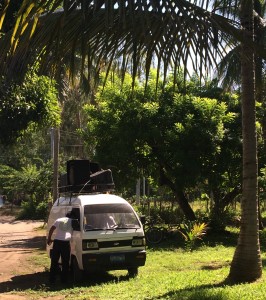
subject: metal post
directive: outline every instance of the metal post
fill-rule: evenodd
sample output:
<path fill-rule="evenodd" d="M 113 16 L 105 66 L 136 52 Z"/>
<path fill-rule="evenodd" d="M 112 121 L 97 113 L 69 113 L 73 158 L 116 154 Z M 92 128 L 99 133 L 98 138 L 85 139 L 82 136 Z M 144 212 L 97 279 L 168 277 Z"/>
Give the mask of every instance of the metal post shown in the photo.
<path fill-rule="evenodd" d="M 137 179 L 136 190 L 136 202 L 138 206 L 140 203 L 140 179 Z"/>
<path fill-rule="evenodd" d="M 143 177 L 143 196 L 147 195 L 146 194 L 146 190 L 145 177 Z"/>
<path fill-rule="evenodd" d="M 59 163 L 59 139 L 60 141 L 59 134 L 59 129 L 57 128 L 53 128 L 53 168 L 53 188 L 52 186 L 53 194 L 53 203 L 57 200 L 58 196 L 58 187 Z"/>

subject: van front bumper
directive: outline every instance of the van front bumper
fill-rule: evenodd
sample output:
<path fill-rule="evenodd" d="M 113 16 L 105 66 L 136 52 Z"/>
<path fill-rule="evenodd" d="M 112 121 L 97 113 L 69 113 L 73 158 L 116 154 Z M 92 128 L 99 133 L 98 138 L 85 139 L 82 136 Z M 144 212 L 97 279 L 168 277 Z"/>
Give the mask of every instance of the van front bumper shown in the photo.
<path fill-rule="evenodd" d="M 144 266 L 146 261 L 146 250 L 137 250 L 139 251 L 127 252 L 121 252 L 99 253 L 87 253 L 82 255 L 83 269 L 86 271 L 101 271 L 116 270 L 120 270 L 139 267 L 140 266 Z"/>

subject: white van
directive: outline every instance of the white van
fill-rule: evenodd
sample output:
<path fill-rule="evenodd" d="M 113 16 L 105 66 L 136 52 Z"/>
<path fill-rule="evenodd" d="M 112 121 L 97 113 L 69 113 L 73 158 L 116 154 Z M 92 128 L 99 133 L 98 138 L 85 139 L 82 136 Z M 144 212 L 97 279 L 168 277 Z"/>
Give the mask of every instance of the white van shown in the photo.
<path fill-rule="evenodd" d="M 75 281 L 80 280 L 84 272 L 82 271 L 92 272 L 114 270 L 128 270 L 128 274 L 132 277 L 137 275 L 139 267 L 145 265 L 146 258 L 145 241 L 143 226 L 137 214 L 129 203 L 121 197 L 107 193 L 90 193 L 86 194 L 67 194 L 59 198 L 52 206 L 48 220 L 47 233 L 57 218 L 63 217 L 70 211 L 74 212 L 76 222 L 71 241 L 71 265 Z M 53 244 L 46 247 L 49 255 Z"/>

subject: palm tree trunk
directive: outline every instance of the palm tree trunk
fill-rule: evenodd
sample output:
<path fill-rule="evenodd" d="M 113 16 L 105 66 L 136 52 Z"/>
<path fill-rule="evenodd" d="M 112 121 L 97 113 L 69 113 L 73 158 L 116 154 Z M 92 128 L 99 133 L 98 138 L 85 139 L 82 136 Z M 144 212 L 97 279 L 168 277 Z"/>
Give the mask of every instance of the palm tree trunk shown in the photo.
<path fill-rule="evenodd" d="M 241 14 L 241 21 L 244 31 L 244 40 L 242 44 L 241 61 L 242 98 L 242 124 L 243 146 L 243 189 L 241 205 L 241 222 L 240 233 L 237 246 L 234 255 L 229 275 L 229 280 L 235 282 L 251 282 L 261 277 L 262 273 L 262 264 L 260 252 L 258 217 L 258 196 L 257 192 L 258 188 L 257 176 L 258 172 L 257 153 L 257 140 L 255 120 L 255 75 L 254 53 L 248 41 L 251 35 L 254 37 L 253 12 L 253 0 L 242 0 L 240 12 Z"/>
<path fill-rule="evenodd" d="M 262 133 L 264 145 L 264 151 L 266 154 L 266 106 L 265 83 L 265 75 L 263 71 L 264 67 L 263 59 L 260 57 L 255 57 L 255 70 L 256 100 L 262 104 L 263 111 L 262 124 Z M 263 3 L 259 0 L 254 0 L 254 4 L 255 10 L 258 15 L 254 20 L 254 33 L 255 37 L 254 37 L 256 42 L 263 47 L 264 34 L 263 33 L 264 27 L 259 17 L 263 17 Z M 264 226 L 262 219 L 260 205 L 260 199 L 258 199 L 259 222 L 259 229 L 262 230 Z"/>

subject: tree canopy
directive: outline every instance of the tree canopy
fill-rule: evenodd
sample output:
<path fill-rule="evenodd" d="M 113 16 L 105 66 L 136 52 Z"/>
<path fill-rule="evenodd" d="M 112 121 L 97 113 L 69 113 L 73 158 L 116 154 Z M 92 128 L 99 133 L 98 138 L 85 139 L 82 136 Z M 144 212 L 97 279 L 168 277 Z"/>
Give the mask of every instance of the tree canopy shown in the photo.
<path fill-rule="evenodd" d="M 6 82 L 4 77 L 0 82 L 0 125 L 1 129 L 0 138 L 0 142 L 7 145 L 13 142 L 26 130 L 31 126 L 39 126 L 43 125 L 50 126 L 57 126 L 60 122 L 60 110 L 57 101 L 57 93 L 54 82 L 49 78 L 44 76 L 38 77 L 37 75 L 28 73 L 24 83 L 20 84 Z"/>
<path fill-rule="evenodd" d="M 29 66 L 38 59 L 42 70 L 48 69 L 52 75 L 59 75 L 62 65 L 69 64 L 73 72 L 76 66 L 75 62 L 76 54 L 81 58 L 81 70 L 98 70 L 106 64 L 109 70 L 113 62 L 118 62 L 122 70 L 131 69 L 134 79 L 137 75 L 139 66 L 143 63 L 147 80 L 153 59 L 156 56 L 158 70 L 162 70 L 165 79 L 170 66 L 175 72 L 183 63 L 186 74 L 190 60 L 195 71 L 202 75 L 223 56 L 236 40 L 241 42 L 242 133 L 243 141 L 243 183 L 242 212 L 240 238 L 232 264 L 229 279 L 241 282 L 257 280 L 261 275 L 262 269 L 259 245 L 257 180 L 258 172 L 256 122 L 254 55 L 266 58 L 265 44 L 257 41 L 254 34 L 254 0 L 216 0 L 212 1 L 208 0 L 149 1 L 143 0 L 115 1 L 93 0 L 95 1 L 67 0 L 63 1 L 63 9 L 55 11 L 62 5 L 61 0 L 44 0 L 38 1 L 24 0 L 19 10 L 17 20 L 13 30 L 0 39 L 0 55 L 1 71 L 7 78 L 24 74 Z M 0 14 L 1 26 L 6 14 L 6 8 L 11 2 L 6 0 Z M 265 36 L 265 25 L 261 33 Z"/>
<path fill-rule="evenodd" d="M 185 192 L 209 181 L 208 189 L 213 191 L 221 203 L 221 195 L 227 193 L 239 185 L 240 179 L 241 142 L 238 136 L 240 128 L 240 113 L 236 108 L 237 102 L 237 97 L 223 94 L 213 87 L 206 88 L 200 87 L 200 82 L 196 80 L 184 84 L 181 78 L 176 88 L 173 84 L 172 77 L 169 77 L 165 88 L 156 89 L 156 73 L 150 79 L 146 88 L 144 83 L 138 81 L 132 93 L 131 88 L 132 78 L 127 74 L 122 85 L 117 75 L 111 76 L 113 80 L 107 81 L 105 88 L 99 91 L 95 100 L 97 105 L 87 105 L 88 128 L 85 132 L 85 139 L 96 159 L 102 164 L 111 166 L 116 176 L 116 182 L 118 189 L 128 184 L 130 178 L 136 178 L 143 176 L 152 178 L 156 183 L 155 187 L 165 183 L 180 199 L 180 194 L 187 194 Z M 228 105 L 222 99 L 232 104 L 229 111 Z M 224 178 L 229 177 L 226 185 Z M 207 98 L 208 93 L 212 98 Z"/>

